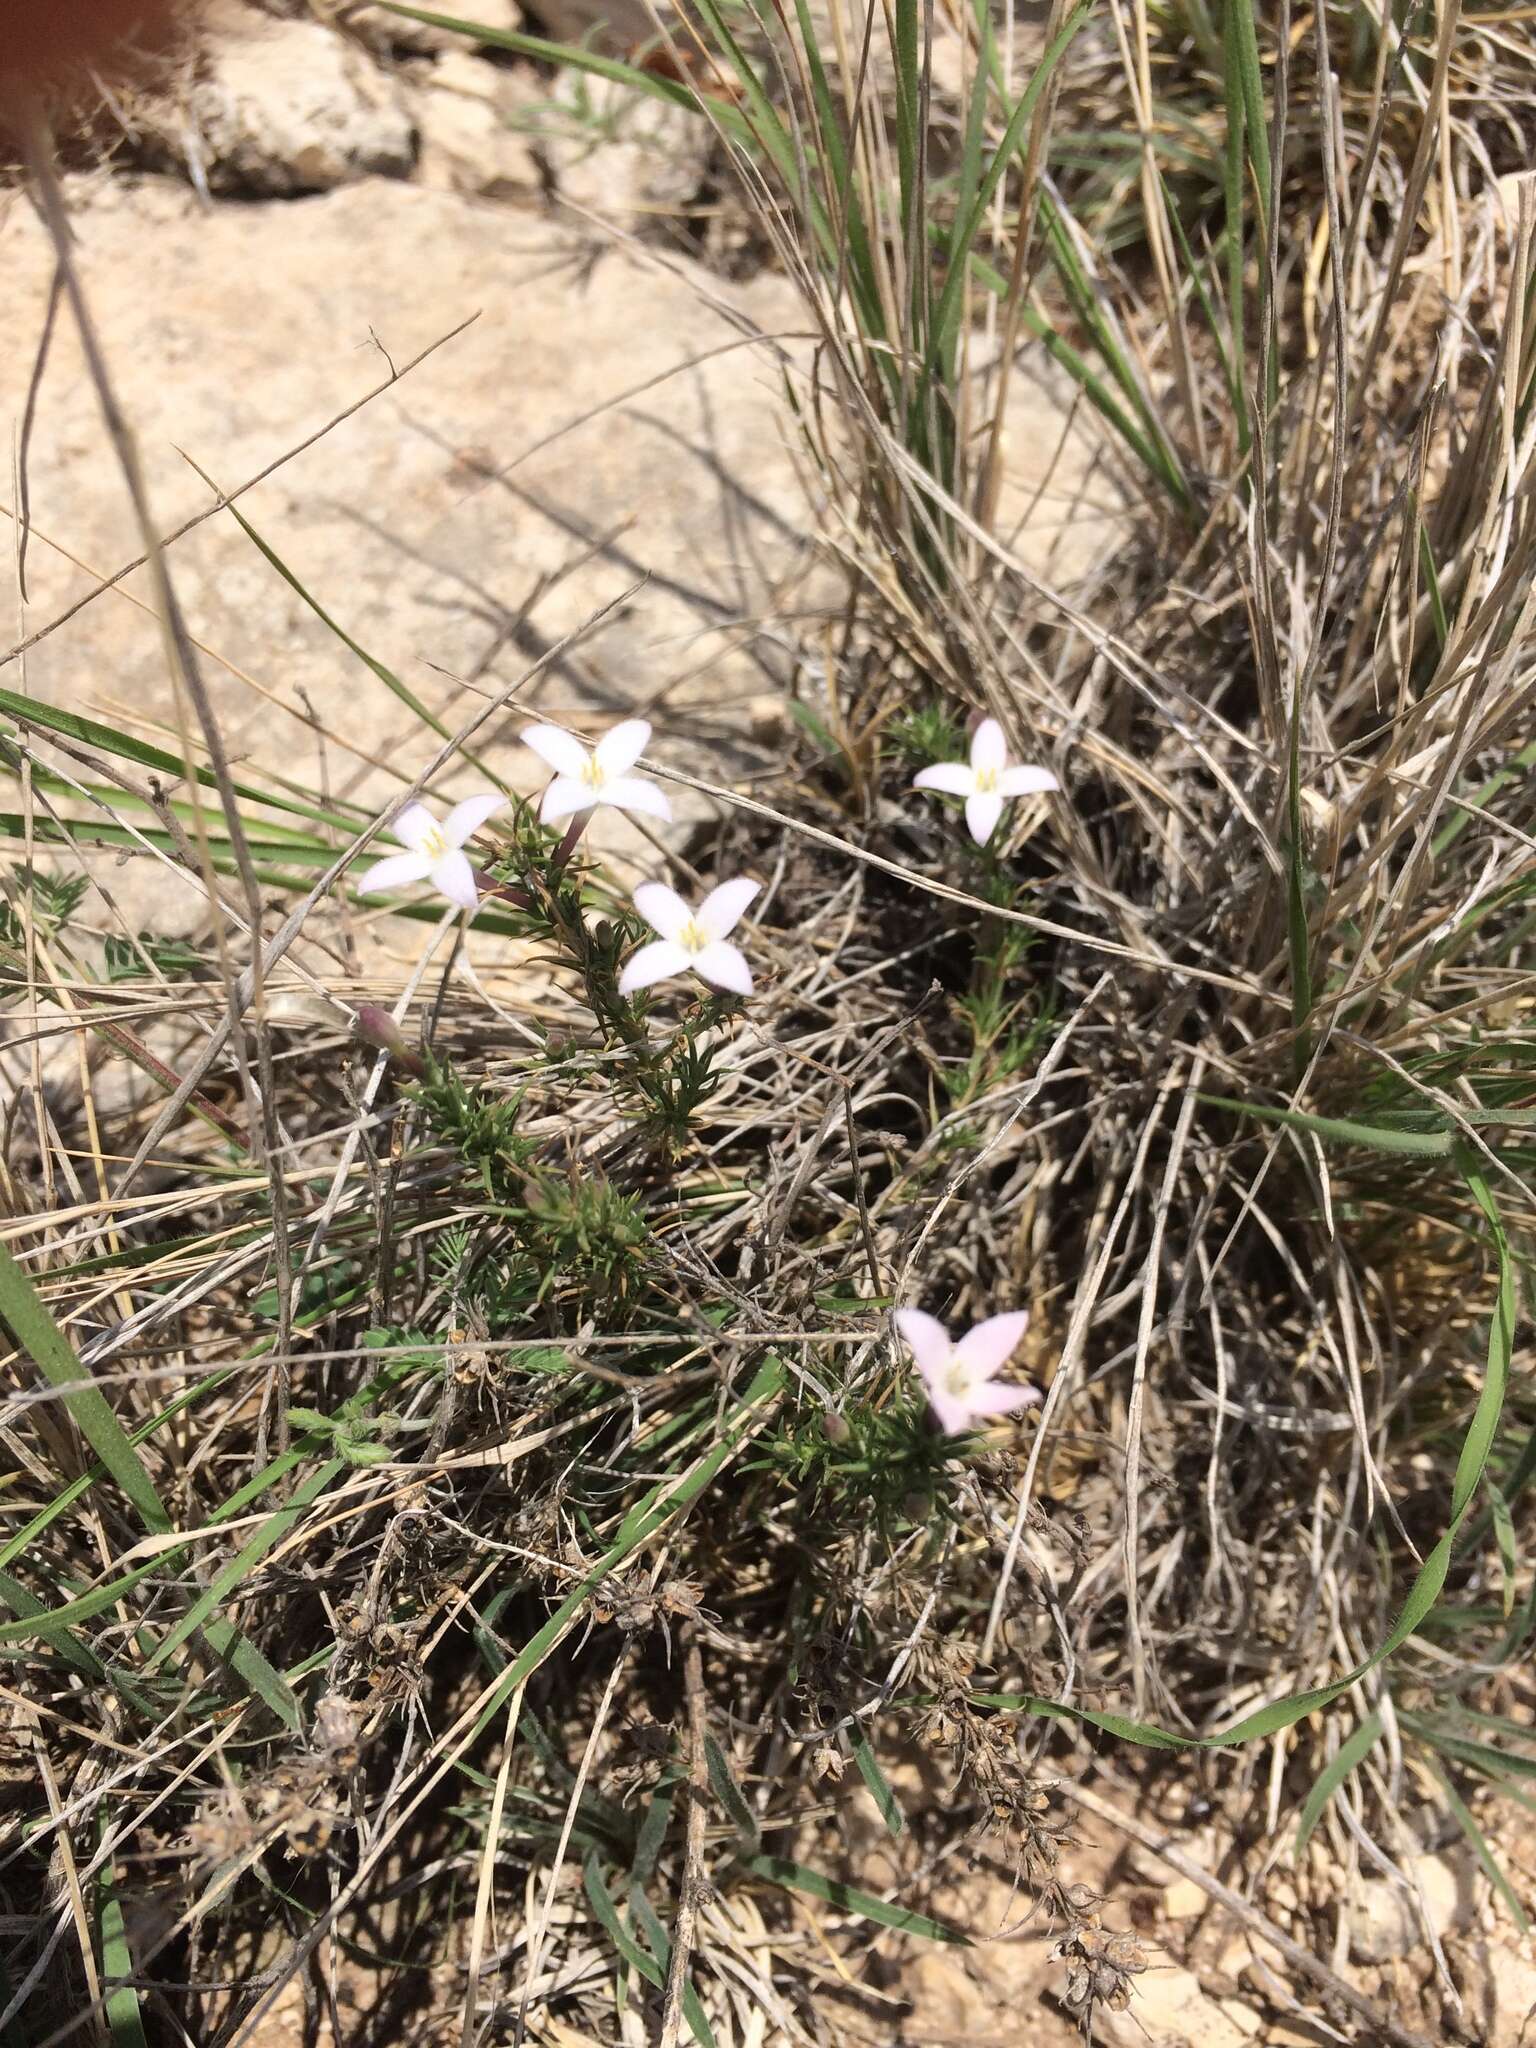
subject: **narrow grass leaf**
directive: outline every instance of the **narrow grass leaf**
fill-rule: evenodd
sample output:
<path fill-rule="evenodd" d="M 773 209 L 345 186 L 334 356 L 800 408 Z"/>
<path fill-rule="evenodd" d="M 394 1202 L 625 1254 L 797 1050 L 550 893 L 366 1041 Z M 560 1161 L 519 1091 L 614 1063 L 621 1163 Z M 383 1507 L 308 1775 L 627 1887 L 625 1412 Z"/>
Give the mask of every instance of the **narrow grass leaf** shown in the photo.
<path fill-rule="evenodd" d="M 113 1859 L 108 1854 L 97 1880 L 98 1930 L 101 1971 L 105 1988 L 104 2003 L 107 2031 L 114 2048 L 149 2048 L 138 1994 L 130 1980 L 135 1974 L 133 1955 L 129 1944 Z M 99 1833 L 105 1836 L 107 1815 L 105 1806 L 100 1810 Z"/>
<path fill-rule="evenodd" d="M 969 1946 L 969 1937 L 923 1914 L 899 1906 L 786 1858 L 761 1854 L 747 1861 L 746 1869 L 770 1883 L 814 1896 L 836 1907 L 897 1931 L 942 1944 Z"/>
<path fill-rule="evenodd" d="M 0 1320 L 9 1328 L 19 1348 L 31 1358 L 50 1385 L 59 1390 L 61 1400 L 98 1459 L 134 1507 L 145 1527 L 156 1534 L 170 1531 L 172 1522 L 147 1472 L 114 1413 L 43 1302 L 28 1276 L 5 1245 L 0 1243 Z"/>
<path fill-rule="evenodd" d="M 1516 1579 L 1518 1568 L 1518 1552 L 1512 1516 L 1504 1495 L 1490 1477 L 1487 1483 L 1492 1523 L 1502 1574 L 1502 1604 L 1505 1621 L 1512 1615 L 1516 1594 Z"/>
<path fill-rule="evenodd" d="M 893 1789 L 881 1769 L 865 1730 L 861 1725 L 852 1738 L 853 1754 L 862 1778 L 874 1798 L 888 1832 L 893 1837 L 900 1836 L 904 1827 L 904 1816 Z"/>
<path fill-rule="evenodd" d="M 756 1817 L 737 1784 L 728 1762 L 714 1738 L 706 1734 L 705 1743 L 708 1776 L 715 1795 L 735 1826 L 742 1844 L 754 1850 L 760 1846 L 760 1834 Z"/>
<path fill-rule="evenodd" d="M 1456 1140 L 1449 1130 L 1417 1131 L 1347 1119 L 1318 1116 L 1307 1112 L 1245 1102 L 1224 1097 L 1203 1095 L 1200 1099 L 1209 1106 L 1310 1133 L 1335 1142 L 1354 1145 L 1388 1154 L 1421 1158 L 1450 1158 Z"/>
<path fill-rule="evenodd" d="M 1437 1780 L 1451 1812 L 1469 1842 L 1493 1888 L 1503 1900 L 1521 1935 L 1530 1935 L 1531 1922 L 1469 1807 L 1444 1771 L 1431 1759 L 1430 1769 Z"/>
<path fill-rule="evenodd" d="M 1319 1775 L 1304 1803 L 1294 1842 L 1294 1855 L 1299 1859 L 1310 1837 L 1338 1789 L 1360 1764 L 1381 1735 L 1383 1726 L 1379 1713 L 1372 1713 L 1349 1737 Z"/>

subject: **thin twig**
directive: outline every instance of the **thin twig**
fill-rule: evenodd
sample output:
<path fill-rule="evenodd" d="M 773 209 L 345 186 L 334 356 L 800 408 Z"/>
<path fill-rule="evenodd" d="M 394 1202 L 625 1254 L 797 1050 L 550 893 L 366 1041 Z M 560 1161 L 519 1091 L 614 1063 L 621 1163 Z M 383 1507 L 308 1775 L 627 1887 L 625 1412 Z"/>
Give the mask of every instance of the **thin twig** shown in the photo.
<path fill-rule="evenodd" d="M 658 2048 L 677 2048 L 684 2019 L 683 2007 L 700 1900 L 704 1886 L 703 1863 L 708 1792 L 706 1701 L 701 1650 L 695 1633 L 690 1629 L 684 1655 L 684 1679 L 689 1721 L 689 1774 L 683 1872 L 679 1891 Z"/>

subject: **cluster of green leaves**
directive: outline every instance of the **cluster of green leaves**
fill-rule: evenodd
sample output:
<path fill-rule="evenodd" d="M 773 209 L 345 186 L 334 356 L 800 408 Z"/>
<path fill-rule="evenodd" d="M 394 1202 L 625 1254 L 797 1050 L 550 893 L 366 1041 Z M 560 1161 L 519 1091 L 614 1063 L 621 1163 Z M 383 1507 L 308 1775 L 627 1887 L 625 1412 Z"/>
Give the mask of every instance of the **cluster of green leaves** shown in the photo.
<path fill-rule="evenodd" d="M 970 1051 L 958 1067 L 945 1070 L 944 1080 L 956 1108 L 963 1108 L 1033 1065 L 1053 1022 L 1053 987 L 1047 982 L 1043 997 L 1037 977 L 1022 979 L 1020 974 L 1035 943 L 1035 936 L 1026 926 L 987 919 L 978 942 L 971 989 L 957 999 L 956 1010 L 970 1037 Z M 995 893 L 1012 895 L 1002 876 L 991 878 Z"/>
<path fill-rule="evenodd" d="M 934 1527 L 950 1512 L 956 1483 L 956 1457 L 965 1447 L 937 1433 L 923 1403 L 914 1399 L 904 1384 L 875 1399 L 863 1394 L 835 1410 L 802 1409 L 788 1415 L 762 1442 L 756 1463 L 795 1488 L 809 1520 L 822 1529 L 849 1529 L 872 1525 L 889 1541 L 916 1527 Z"/>
<path fill-rule="evenodd" d="M 24 900 L 34 933 L 47 940 L 64 929 L 78 909 L 89 884 L 84 876 L 51 874 L 24 862 L 7 877 L 10 895 L 0 895 L 0 993 L 26 987 L 27 927 L 20 904 Z"/>

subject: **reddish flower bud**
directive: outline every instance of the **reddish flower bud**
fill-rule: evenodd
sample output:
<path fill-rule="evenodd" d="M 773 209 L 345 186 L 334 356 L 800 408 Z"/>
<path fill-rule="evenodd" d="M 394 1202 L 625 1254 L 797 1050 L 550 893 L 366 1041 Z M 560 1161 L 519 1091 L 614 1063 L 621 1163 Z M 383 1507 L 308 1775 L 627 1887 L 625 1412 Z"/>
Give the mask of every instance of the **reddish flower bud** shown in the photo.
<path fill-rule="evenodd" d="M 388 1053 L 412 1074 L 418 1076 L 424 1072 L 424 1064 L 420 1056 L 410 1045 L 396 1020 L 388 1011 L 377 1005 L 364 1003 L 355 1012 L 354 1027 L 357 1037 L 366 1044 Z"/>

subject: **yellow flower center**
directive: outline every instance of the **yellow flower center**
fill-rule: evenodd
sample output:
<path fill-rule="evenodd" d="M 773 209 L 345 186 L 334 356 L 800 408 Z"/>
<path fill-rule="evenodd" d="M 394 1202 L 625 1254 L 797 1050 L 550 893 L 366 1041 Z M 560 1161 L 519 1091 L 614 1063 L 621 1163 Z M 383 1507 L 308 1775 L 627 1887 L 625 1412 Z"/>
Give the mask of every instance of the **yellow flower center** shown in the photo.
<path fill-rule="evenodd" d="M 606 778 L 594 752 L 587 760 L 581 772 L 581 780 L 591 789 L 595 791 L 600 790 L 604 785 Z"/>
<path fill-rule="evenodd" d="M 435 823 L 423 834 L 420 852 L 434 863 L 444 857 L 449 849 L 445 838 L 440 828 Z"/>
<path fill-rule="evenodd" d="M 708 934 L 701 928 L 694 918 L 690 917 L 684 925 L 678 935 L 678 944 L 691 955 L 696 955 L 702 952 L 710 942 Z"/>
<path fill-rule="evenodd" d="M 997 794 L 1000 771 L 995 768 L 983 768 L 975 771 L 975 789 L 977 794 Z"/>
<path fill-rule="evenodd" d="M 971 1374 L 965 1362 L 953 1355 L 944 1372 L 944 1384 L 946 1392 L 957 1398 L 965 1398 L 971 1391 Z"/>

